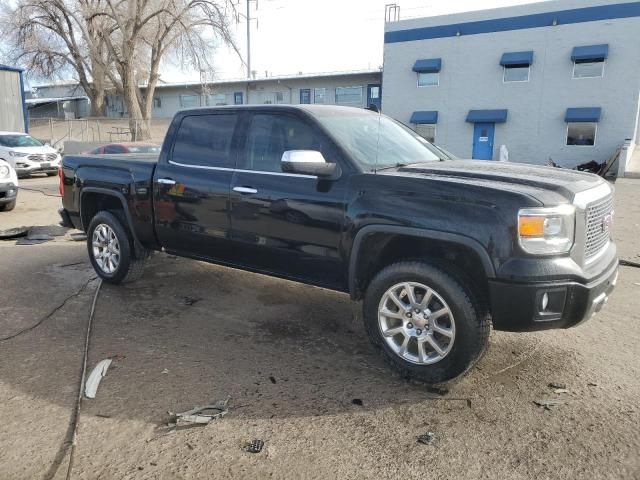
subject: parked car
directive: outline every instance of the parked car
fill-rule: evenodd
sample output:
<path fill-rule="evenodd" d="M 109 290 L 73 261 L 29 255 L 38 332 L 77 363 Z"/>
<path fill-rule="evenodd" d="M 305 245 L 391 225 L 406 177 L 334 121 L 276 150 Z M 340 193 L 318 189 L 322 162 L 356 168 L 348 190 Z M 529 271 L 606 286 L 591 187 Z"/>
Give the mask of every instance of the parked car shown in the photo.
<path fill-rule="evenodd" d="M 11 164 L 19 177 L 27 177 L 34 173 L 44 173 L 49 176 L 53 176 L 57 174 L 61 159 L 61 155 L 52 147 L 43 143 L 27 134 L 18 132 L 4 132 L 0 131 L 0 160 L 4 160 Z"/>
<path fill-rule="evenodd" d="M 0 160 L 0 212 L 5 211 L 10 211 L 15 208 L 18 194 L 18 180 L 16 172 L 9 163 L 3 160 Z"/>
<path fill-rule="evenodd" d="M 123 142 L 121 143 L 112 143 L 95 148 L 85 153 L 90 154 L 160 154 L 161 146 L 155 144 L 142 142 Z"/>
<path fill-rule="evenodd" d="M 268 105 L 195 109 L 179 112 L 172 121 L 159 156 L 65 156 L 62 170 L 63 224 L 87 231 L 89 257 L 97 274 L 105 281 L 116 284 L 137 278 L 151 251 L 158 250 L 336 290 L 363 302 L 364 331 L 401 375 L 433 384 L 451 381 L 472 367 L 487 346 L 491 324 L 496 330 L 525 331 L 573 327 L 589 319 L 604 306 L 617 281 L 618 261 L 610 233 L 613 216 L 613 188 L 596 175 L 532 165 L 474 160 L 452 160 L 437 154 L 422 137 L 388 117 L 365 110 L 345 107 Z M 304 306 L 305 298 L 291 298 L 292 302 Z M 318 208 L 325 207 L 329 213 L 319 216 Z"/>

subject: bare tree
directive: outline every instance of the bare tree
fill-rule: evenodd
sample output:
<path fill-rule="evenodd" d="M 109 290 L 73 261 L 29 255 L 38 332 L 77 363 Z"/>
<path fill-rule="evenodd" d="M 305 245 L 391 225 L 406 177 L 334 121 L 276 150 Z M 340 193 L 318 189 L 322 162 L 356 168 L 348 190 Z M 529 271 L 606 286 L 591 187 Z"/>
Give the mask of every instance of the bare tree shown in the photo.
<path fill-rule="evenodd" d="M 213 53 L 217 45 L 224 44 L 238 52 L 230 30 L 230 25 L 235 13 L 235 6 L 230 0 L 106 0 L 107 9 L 94 12 L 90 19 L 106 17 L 111 20 L 113 27 L 110 35 L 105 35 L 105 44 L 114 63 L 118 78 L 118 90 L 122 92 L 125 105 L 129 114 L 131 131 L 137 130 L 137 138 L 142 139 L 150 137 L 148 121 L 151 116 L 154 94 L 159 78 L 159 70 L 163 60 L 170 54 L 176 54 L 184 65 L 189 65 L 199 72 L 213 69 Z M 138 119 L 144 120 L 139 124 Z"/>
<path fill-rule="evenodd" d="M 154 95 L 162 62 L 170 55 L 175 55 L 183 65 L 188 65 L 198 72 L 213 70 L 213 53 L 218 45 L 228 45 L 240 55 L 231 33 L 230 25 L 236 13 L 233 0 L 17 0 L 17 6 L 10 14 L 17 60 L 21 60 L 29 68 L 45 76 L 50 76 L 66 67 L 76 72 L 80 83 L 92 100 L 92 113 L 102 114 L 105 88 L 109 86 L 122 96 L 129 116 L 132 138 L 145 139 L 150 137 L 148 120 L 151 116 Z"/>
<path fill-rule="evenodd" d="M 105 88 L 109 78 L 111 61 L 103 35 L 104 22 L 96 18 L 87 18 L 80 9 L 80 4 L 73 0 L 23 0 L 18 2 L 14 9 L 7 8 L 2 13 L 2 23 L 9 35 L 8 42 L 10 46 L 9 54 L 13 61 L 26 67 L 31 74 L 49 78 L 59 78 L 70 73 L 76 77 L 80 85 L 89 97 L 91 104 L 91 115 L 95 116 L 104 115 Z M 93 5 L 92 9 L 84 12 L 89 14 L 101 4 L 104 0 L 89 0 Z"/>

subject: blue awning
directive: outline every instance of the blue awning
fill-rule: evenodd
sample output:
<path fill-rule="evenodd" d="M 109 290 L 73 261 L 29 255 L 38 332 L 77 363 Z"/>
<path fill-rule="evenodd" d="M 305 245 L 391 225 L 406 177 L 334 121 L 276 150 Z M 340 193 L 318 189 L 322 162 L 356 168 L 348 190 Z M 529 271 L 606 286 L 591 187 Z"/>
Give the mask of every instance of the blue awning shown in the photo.
<path fill-rule="evenodd" d="M 436 124 L 438 120 L 438 111 L 414 111 L 411 117 L 410 123 L 417 124 Z"/>
<path fill-rule="evenodd" d="M 420 73 L 435 73 L 440 72 L 441 68 L 442 62 L 441 58 L 435 58 L 433 59 L 422 59 L 416 61 L 413 67 L 413 71 Z"/>
<path fill-rule="evenodd" d="M 525 51 L 521 52 L 514 52 L 504 53 L 499 64 L 503 66 L 526 65 L 531 65 L 533 62 L 533 51 Z"/>
<path fill-rule="evenodd" d="M 503 123 L 507 121 L 508 110 L 504 109 L 497 110 L 470 110 L 465 121 L 473 123 Z"/>
<path fill-rule="evenodd" d="M 565 122 L 599 122 L 601 115 L 601 107 L 591 107 L 589 108 L 568 108 L 566 112 L 565 118 Z"/>
<path fill-rule="evenodd" d="M 572 61 L 603 61 L 608 58 L 608 54 L 609 48 L 608 44 L 601 44 L 603 45 L 580 46 L 574 48 L 571 57 Z"/>

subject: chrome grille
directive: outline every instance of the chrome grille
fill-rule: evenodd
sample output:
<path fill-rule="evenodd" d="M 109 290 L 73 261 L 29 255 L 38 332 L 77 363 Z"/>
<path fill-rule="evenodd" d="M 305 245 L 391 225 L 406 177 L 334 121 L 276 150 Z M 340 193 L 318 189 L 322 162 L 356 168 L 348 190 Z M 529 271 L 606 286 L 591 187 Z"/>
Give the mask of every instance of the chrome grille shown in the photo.
<path fill-rule="evenodd" d="M 45 162 L 51 162 L 56 160 L 57 156 L 57 154 L 53 153 L 50 153 L 46 154 L 32 154 L 28 156 L 28 160 L 38 162 L 40 163 Z"/>
<path fill-rule="evenodd" d="M 587 206 L 586 215 L 585 255 L 587 260 L 599 253 L 608 243 L 610 239 L 610 229 L 613 211 L 613 196 L 608 196 Z"/>

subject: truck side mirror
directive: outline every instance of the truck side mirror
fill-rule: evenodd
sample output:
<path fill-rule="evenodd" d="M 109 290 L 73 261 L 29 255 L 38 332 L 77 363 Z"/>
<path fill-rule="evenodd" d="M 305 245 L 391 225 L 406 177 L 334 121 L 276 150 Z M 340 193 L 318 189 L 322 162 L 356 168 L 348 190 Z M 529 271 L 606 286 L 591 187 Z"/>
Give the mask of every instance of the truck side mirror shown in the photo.
<path fill-rule="evenodd" d="M 281 159 L 282 172 L 309 175 L 313 175 L 325 179 L 335 179 L 339 178 L 341 174 L 341 170 L 338 164 L 334 163 L 327 163 L 321 152 L 310 150 L 290 150 L 284 152 Z"/>

